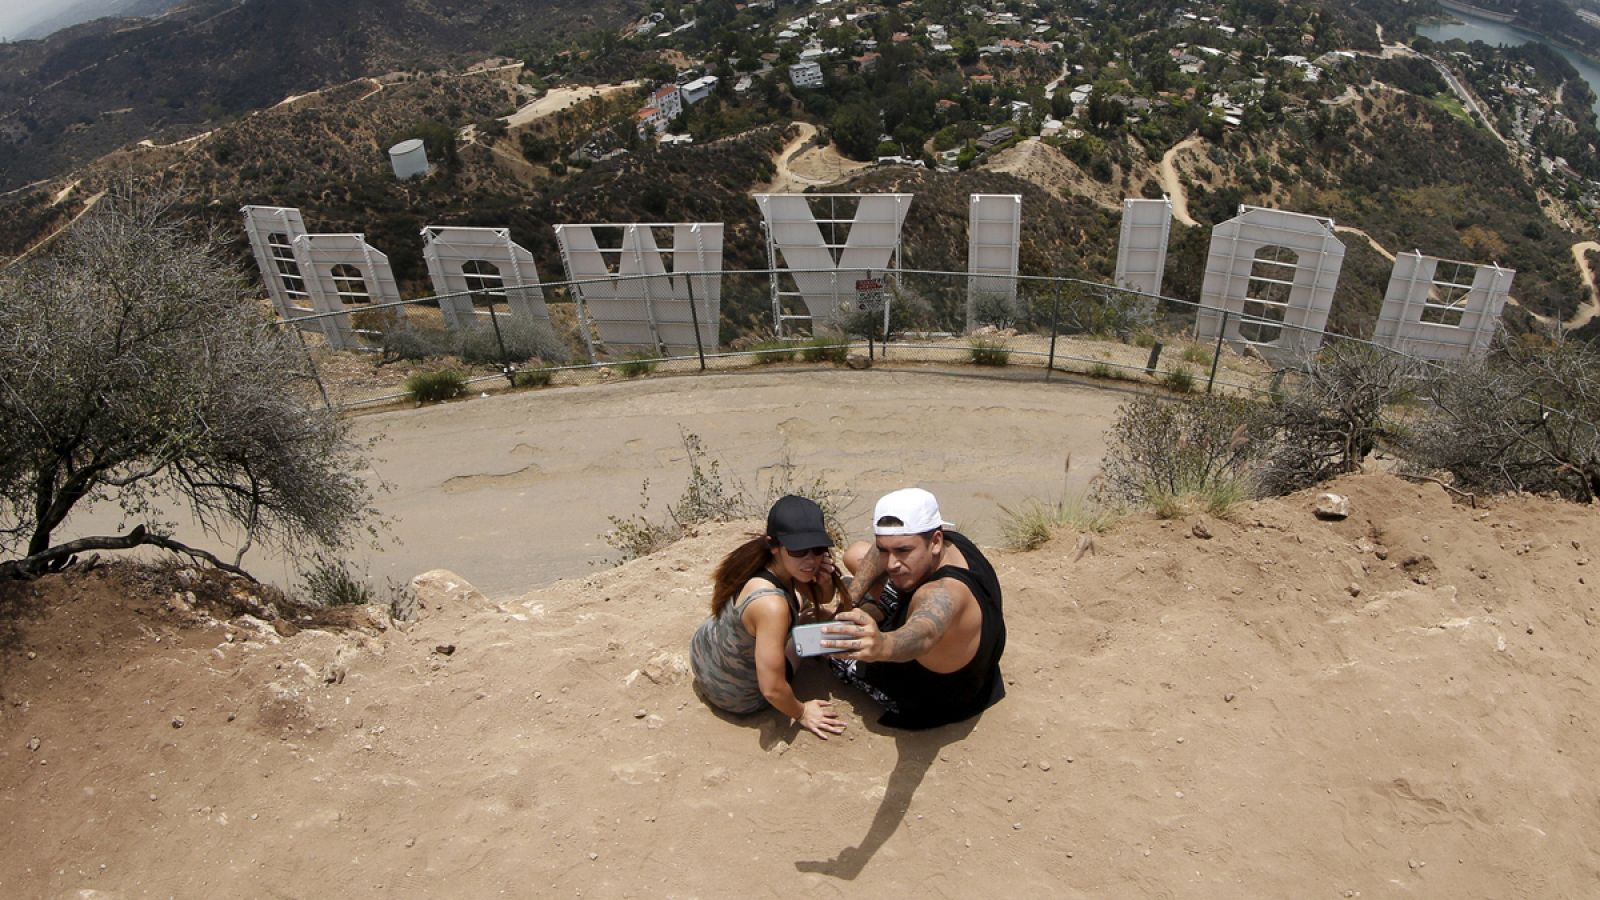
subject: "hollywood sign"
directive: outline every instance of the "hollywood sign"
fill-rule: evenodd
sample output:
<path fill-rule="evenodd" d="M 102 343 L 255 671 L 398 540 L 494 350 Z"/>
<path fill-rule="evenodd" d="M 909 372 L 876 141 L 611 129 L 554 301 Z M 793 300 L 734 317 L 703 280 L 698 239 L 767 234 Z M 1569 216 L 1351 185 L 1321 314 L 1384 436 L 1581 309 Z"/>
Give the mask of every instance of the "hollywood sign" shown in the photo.
<path fill-rule="evenodd" d="M 589 353 L 634 350 L 686 356 L 698 347 L 715 347 L 720 314 L 723 231 L 722 223 L 554 225 L 564 267 L 579 308 Z M 1329 218 L 1242 205 L 1237 216 L 1213 228 L 1194 336 L 1252 346 L 1270 358 L 1292 359 L 1320 348 L 1345 252 Z M 789 321 L 836 325 L 855 305 L 857 283 L 870 284 L 899 273 L 902 231 L 914 194 L 757 194 L 768 249 L 774 329 L 782 335 Z M 401 300 L 387 257 L 358 234 L 309 234 L 297 209 L 248 205 L 242 210 L 250 245 L 279 316 L 321 333 L 334 348 L 358 347 L 356 327 L 346 313 Z M 1408 252 L 1397 256 L 1374 334 L 1375 342 L 1425 359 L 1461 359 L 1488 351 L 1515 271 Z M 478 302 L 503 305 L 516 318 L 549 319 L 534 258 L 501 228 L 429 226 L 422 231 L 427 267 L 447 328 L 469 328 L 488 313 Z M 1021 224 L 1021 195 L 974 194 L 970 197 L 967 324 L 974 327 L 979 298 L 1016 300 Z M 1160 296 L 1172 215 L 1169 200 L 1125 200 L 1114 284 L 1155 304 Z"/>

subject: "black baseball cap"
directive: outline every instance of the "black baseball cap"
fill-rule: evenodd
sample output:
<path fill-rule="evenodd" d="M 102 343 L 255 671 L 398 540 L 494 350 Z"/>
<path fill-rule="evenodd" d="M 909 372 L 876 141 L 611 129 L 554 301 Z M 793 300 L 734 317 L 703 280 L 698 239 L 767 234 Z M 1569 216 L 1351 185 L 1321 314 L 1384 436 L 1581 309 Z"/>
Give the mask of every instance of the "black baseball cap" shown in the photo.
<path fill-rule="evenodd" d="M 793 495 L 788 495 L 779 499 L 769 510 L 766 528 L 767 535 L 779 541 L 785 549 L 796 552 L 821 547 L 832 547 L 833 541 L 826 529 L 823 511 L 813 500 Z"/>

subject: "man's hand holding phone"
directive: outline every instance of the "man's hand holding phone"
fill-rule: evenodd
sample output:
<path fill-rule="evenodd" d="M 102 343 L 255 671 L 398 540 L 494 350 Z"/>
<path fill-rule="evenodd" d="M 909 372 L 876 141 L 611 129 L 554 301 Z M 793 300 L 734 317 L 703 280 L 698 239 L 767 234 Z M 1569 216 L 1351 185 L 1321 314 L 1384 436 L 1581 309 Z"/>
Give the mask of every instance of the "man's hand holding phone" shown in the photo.
<path fill-rule="evenodd" d="M 842 658 L 869 661 L 879 658 L 884 636 L 879 630 L 876 621 L 867 613 L 859 609 L 852 609 L 839 614 L 834 622 L 824 624 L 821 645 L 826 652 L 835 652 Z"/>

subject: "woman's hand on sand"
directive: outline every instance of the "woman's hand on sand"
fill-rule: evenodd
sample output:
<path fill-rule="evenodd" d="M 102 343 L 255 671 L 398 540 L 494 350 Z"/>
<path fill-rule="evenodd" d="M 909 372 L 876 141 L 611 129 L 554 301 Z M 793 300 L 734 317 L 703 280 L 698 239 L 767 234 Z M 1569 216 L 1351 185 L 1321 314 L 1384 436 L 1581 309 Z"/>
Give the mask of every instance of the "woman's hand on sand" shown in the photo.
<path fill-rule="evenodd" d="M 804 728 L 824 740 L 828 740 L 829 734 L 841 734 L 847 725 L 831 708 L 831 701 L 818 699 L 802 703 L 802 714 L 797 721 Z"/>
<path fill-rule="evenodd" d="M 824 648 L 840 650 L 839 658 L 869 661 L 879 658 L 878 650 L 884 639 L 875 620 L 866 612 L 858 608 L 841 612 L 833 623 L 824 628 L 821 644 Z"/>

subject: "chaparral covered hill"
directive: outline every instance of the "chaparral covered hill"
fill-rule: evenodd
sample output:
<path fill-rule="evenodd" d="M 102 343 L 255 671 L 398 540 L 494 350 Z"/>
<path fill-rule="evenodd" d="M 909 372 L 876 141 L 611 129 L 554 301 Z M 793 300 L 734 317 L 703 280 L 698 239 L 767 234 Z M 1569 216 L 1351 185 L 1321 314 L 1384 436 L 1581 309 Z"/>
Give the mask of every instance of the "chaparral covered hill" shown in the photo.
<path fill-rule="evenodd" d="M 236 234 L 241 262 L 249 263 L 236 210 L 243 204 L 297 206 L 313 231 L 360 232 L 388 255 L 407 294 L 431 294 L 421 256 L 420 228 L 431 223 L 508 227 L 550 280 L 563 272 L 551 226 L 560 222 L 713 221 L 727 224 L 725 263 L 732 268 L 765 268 L 767 260 L 753 193 L 767 186 L 797 131 L 782 122 L 689 146 L 641 148 L 620 157 L 568 167 L 528 147 L 526 139 L 564 148 L 634 109 L 642 93 L 629 88 L 511 129 L 495 124 L 525 101 L 514 67 L 501 71 L 414 73 L 353 81 L 245 117 L 190 141 L 128 146 L 81 170 L 79 176 L 1 198 L 0 253 L 19 254 L 70 220 L 102 191 L 131 176 L 171 185 L 199 218 Z M 1342 333 L 1368 334 L 1391 272 L 1386 253 L 1414 248 L 1451 258 L 1497 261 L 1518 270 L 1508 320 L 1516 331 L 1529 327 L 1524 311 L 1569 313 L 1588 296 L 1568 249 L 1576 236 L 1544 217 L 1540 201 L 1499 145 L 1443 112 L 1375 80 L 1365 100 L 1290 119 L 1281 131 L 1191 138 L 1171 153 L 1174 177 L 1165 181 L 1159 162 L 1122 147 L 1107 176 L 1048 141 L 1025 142 L 968 171 L 956 173 L 892 167 L 857 173 L 819 191 L 905 191 L 917 195 L 905 234 L 905 266 L 960 271 L 966 268 L 967 195 L 975 192 L 1023 194 L 1022 272 L 1067 275 L 1108 283 L 1114 268 L 1121 198 L 1181 191 L 1198 226 L 1173 225 L 1164 292 L 1198 301 L 1210 226 L 1232 216 L 1242 202 L 1334 217 L 1348 249 L 1329 326 Z M 384 151 L 393 143 L 414 134 L 425 138 L 438 170 L 426 180 L 404 183 L 394 180 Z M 730 326 L 747 332 L 768 304 L 764 283 L 726 287 Z"/>
<path fill-rule="evenodd" d="M 434 0 L 270 0 L 192 0 L 155 19 L 106 19 L 63 30 L 43 40 L 0 44 L 0 190 L 14 189 L 35 180 L 60 176 L 115 148 L 147 137 L 161 143 L 194 134 L 289 96 L 396 69 L 430 67 L 485 55 L 505 41 L 516 38 L 552 40 L 571 30 L 614 26 L 625 17 L 626 2 L 457 3 Z"/>
<path fill-rule="evenodd" d="M 5 635 L 0 657 L 0 887 L 7 895 L 588 896 L 839 895 L 873 889 L 933 896 L 1585 897 L 1600 876 L 1592 688 L 1600 673 L 1594 562 L 1600 529 L 1590 509 L 1522 496 L 1471 507 L 1434 485 L 1360 474 L 1330 486 L 1352 498 L 1353 516 L 1339 523 L 1314 520 L 1306 494 L 1241 507 L 1231 521 L 1127 519 L 1082 554 L 1070 533 L 1028 554 L 991 550 L 1006 591 L 1008 697 L 974 722 L 914 735 L 880 730 L 869 702 L 813 672 L 801 693 L 833 693 L 851 728 L 826 744 L 770 714 L 739 721 L 713 714 L 694 697 L 685 663 L 686 640 L 704 613 L 709 570 L 747 524 L 713 525 L 655 555 L 496 604 L 445 571 L 421 577 L 421 620 L 401 627 L 370 611 L 344 631 L 316 622 L 268 621 L 209 580 L 108 567 L 4 587 Z"/>

